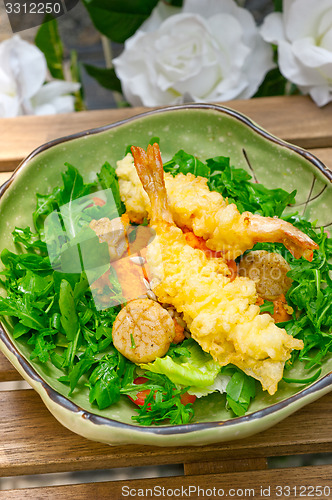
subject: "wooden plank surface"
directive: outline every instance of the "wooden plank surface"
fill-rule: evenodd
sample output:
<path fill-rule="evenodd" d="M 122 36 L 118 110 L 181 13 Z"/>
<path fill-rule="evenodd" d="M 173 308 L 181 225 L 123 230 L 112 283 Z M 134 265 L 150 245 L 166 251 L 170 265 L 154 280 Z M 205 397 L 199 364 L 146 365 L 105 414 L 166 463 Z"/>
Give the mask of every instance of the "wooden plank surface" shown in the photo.
<path fill-rule="evenodd" d="M 119 467 L 187 463 L 198 461 L 231 460 L 293 454 L 328 452 L 332 451 L 332 393 L 307 406 L 277 425 L 266 431 L 247 439 L 199 447 L 172 447 L 164 448 L 148 446 L 130 445 L 113 447 L 87 440 L 71 432 L 57 422 L 44 406 L 36 393 L 28 390 L 0 391 L 0 476 L 6 476 L 80 470 L 115 468 Z"/>
<path fill-rule="evenodd" d="M 18 372 L 5 357 L 0 351 L 0 382 L 9 381 L 22 380 L 22 378 Z"/>
<path fill-rule="evenodd" d="M 272 133 L 288 141 L 306 148 L 312 148 L 332 146 L 332 103 L 322 108 L 318 108 L 309 97 L 299 96 L 283 96 L 245 100 L 229 101 L 222 104 L 245 114 Z M 39 116 L 24 116 L 0 120 L 0 170 L 5 171 L 14 169 L 22 159 L 28 155 L 32 150 L 50 140 L 80 131 L 105 125 L 122 120 L 146 110 L 146 108 L 122 108 L 118 109 L 101 110 L 82 112 L 65 115 Z"/>
<path fill-rule="evenodd" d="M 192 498 L 211 498 L 232 497 L 239 500 L 251 498 L 269 498 L 273 500 L 279 498 L 296 499 L 300 497 L 319 497 L 325 500 L 332 497 L 332 465 L 295 468 L 287 468 L 280 470 L 271 470 L 225 474 L 215 474 L 192 477 L 169 477 L 121 481 L 92 483 L 6 491 L 0 491 L 0 500 L 45 500 L 89 500 L 93 498 L 100 500 L 120 500 L 127 496 L 131 498 L 163 498 L 174 499 L 191 497 Z"/>

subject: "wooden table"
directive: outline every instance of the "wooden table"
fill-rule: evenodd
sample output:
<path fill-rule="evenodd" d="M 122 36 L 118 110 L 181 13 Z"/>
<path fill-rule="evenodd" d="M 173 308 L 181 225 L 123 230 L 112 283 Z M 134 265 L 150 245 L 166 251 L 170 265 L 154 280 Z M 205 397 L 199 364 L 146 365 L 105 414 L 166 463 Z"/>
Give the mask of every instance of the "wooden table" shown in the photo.
<path fill-rule="evenodd" d="M 245 498 L 249 496 L 257 498 L 296 498 L 300 496 L 327 498 L 328 487 L 332 498 L 332 465 L 325 465 L 279 469 L 267 469 L 267 458 L 277 456 L 332 452 L 332 393 L 306 407 L 273 428 L 248 439 L 200 447 L 178 448 L 160 448 L 148 446 L 119 446 L 113 447 L 89 441 L 72 433 L 58 423 L 46 409 L 35 392 L 27 389 L 0 391 L 0 477 L 70 471 L 78 471 L 154 465 L 184 464 L 184 476 L 96 483 L 14 490 L 0 491 L 0 499 L 87 499 L 92 496 L 98 500 L 104 498 L 113 499 L 124 498 L 130 488 L 135 488 L 130 494 L 140 496 L 140 488 L 161 488 L 154 492 L 163 498 L 199 498 L 198 488 L 215 488 L 215 492 L 236 498 Z M 319 157 L 332 170 L 332 104 L 320 109 L 307 97 L 279 97 L 228 102 L 227 105 L 246 114 L 275 135 L 308 149 Z M 24 117 L 0 120 L 0 184 L 10 177 L 10 173 L 27 154 L 44 142 L 60 136 L 113 122 L 138 113 L 144 109 L 124 109 L 83 112 L 70 115 L 59 115 L 51 117 Z M 19 375 L 0 354 L 0 382 L 19 380 Z M 308 488 L 325 486 L 325 490 L 312 490 Z M 155 498 L 147 491 L 142 498 Z"/>

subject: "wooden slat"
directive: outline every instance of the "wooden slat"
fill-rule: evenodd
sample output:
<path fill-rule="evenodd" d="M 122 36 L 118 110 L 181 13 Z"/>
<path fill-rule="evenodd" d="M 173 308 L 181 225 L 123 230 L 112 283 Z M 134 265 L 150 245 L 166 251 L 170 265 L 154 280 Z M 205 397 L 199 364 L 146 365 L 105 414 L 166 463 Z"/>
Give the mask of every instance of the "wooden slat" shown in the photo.
<path fill-rule="evenodd" d="M 0 382 L 9 381 L 22 380 L 22 378 L 18 372 L 5 357 L 0 351 Z"/>
<path fill-rule="evenodd" d="M 100 500 L 119 500 L 125 497 L 134 498 L 166 498 L 170 499 L 187 498 L 212 498 L 231 497 L 239 500 L 251 498 L 266 498 L 275 499 L 280 498 L 297 499 L 301 496 L 327 499 L 332 497 L 332 465 L 295 468 L 286 468 L 281 470 L 274 470 L 256 471 L 255 473 L 243 472 L 228 474 L 215 474 L 192 477 L 169 477 L 146 479 L 138 479 L 127 481 L 104 482 L 96 483 L 2 491 L 0 495 L 0 500 L 42 500 L 46 499 L 51 500 L 89 500 L 94 497 Z"/>
<path fill-rule="evenodd" d="M 188 463 L 184 463 L 184 474 L 194 476 L 194 475 L 213 474 L 221 474 L 233 472 L 239 472 L 250 471 L 263 470 L 268 468 L 268 463 L 266 458 L 260 457 L 259 458 L 233 459 L 208 461 L 203 461 Z"/>
<path fill-rule="evenodd" d="M 12 174 L 12 172 L 0 172 L 0 185 L 1 185 L 9 179 Z M 0 159 L 0 163 L 1 165 L 1 161 Z"/>
<path fill-rule="evenodd" d="M 247 439 L 199 447 L 172 447 L 164 448 L 148 446 L 116 446 L 112 447 L 87 440 L 67 430 L 55 420 L 44 406 L 35 392 L 26 390 L 0 392 L 0 477 L 5 476 L 94 469 L 100 469 L 138 465 L 142 466 L 146 465 L 169 464 L 219 460 L 251 458 L 332 451 L 332 422 L 330 417 L 332 410 L 332 393 L 307 406 L 279 424 L 268 430 Z"/>
<path fill-rule="evenodd" d="M 332 146 L 332 103 L 322 108 L 318 108 L 309 97 L 297 96 L 282 96 L 247 100 L 229 101 L 223 104 L 245 114 L 272 133 L 290 142 L 309 148 L 325 147 Z M 0 120 L 0 134 L 1 140 L 0 147 L 0 170 L 10 170 L 15 168 L 22 159 L 38 146 L 50 140 L 87 129 L 104 125 L 133 116 L 145 110 L 147 108 L 124 108 L 117 109 L 90 111 L 63 115 L 41 116 L 25 116 Z"/>

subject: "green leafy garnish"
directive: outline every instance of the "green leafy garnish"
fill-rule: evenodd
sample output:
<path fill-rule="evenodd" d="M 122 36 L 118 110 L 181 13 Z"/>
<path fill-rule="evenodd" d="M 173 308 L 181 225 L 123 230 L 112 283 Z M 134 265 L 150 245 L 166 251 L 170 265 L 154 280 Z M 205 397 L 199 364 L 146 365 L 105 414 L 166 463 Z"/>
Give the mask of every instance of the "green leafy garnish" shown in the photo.
<path fill-rule="evenodd" d="M 224 371 L 228 374 L 233 371 L 231 378 L 227 385 L 226 390 L 226 397 L 229 408 L 233 411 L 236 416 L 241 416 L 245 414 L 250 404 L 252 398 L 254 398 L 256 393 L 256 383 L 254 379 L 236 368 L 233 369 L 229 368 Z"/>
<path fill-rule="evenodd" d="M 181 401 L 181 397 L 187 390 L 187 388 L 179 388 L 169 380 L 167 376 L 161 374 L 148 372 L 143 376 L 148 378 L 148 382 L 138 385 L 133 384 L 128 384 L 120 390 L 122 394 L 129 394 L 148 389 L 151 391 L 146 398 L 143 406 L 136 408 L 138 415 L 131 418 L 142 425 L 148 425 L 168 422 L 172 425 L 185 424 L 189 423 L 195 414 L 191 403 L 184 405 Z"/>

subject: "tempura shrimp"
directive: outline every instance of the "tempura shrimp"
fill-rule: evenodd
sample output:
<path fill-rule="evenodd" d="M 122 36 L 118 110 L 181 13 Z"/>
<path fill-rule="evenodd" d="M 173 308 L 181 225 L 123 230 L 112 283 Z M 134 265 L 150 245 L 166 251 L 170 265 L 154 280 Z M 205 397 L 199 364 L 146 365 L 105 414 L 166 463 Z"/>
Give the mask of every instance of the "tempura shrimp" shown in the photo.
<path fill-rule="evenodd" d="M 250 249 L 258 242 L 280 242 L 297 258 L 303 257 L 308 260 L 312 260 L 313 250 L 319 247 L 313 240 L 289 223 L 274 217 L 265 217 L 247 212 L 240 214 L 235 204 L 229 204 L 219 193 L 209 190 L 206 178 L 197 177 L 190 173 L 184 175 L 180 173 L 174 177 L 170 173 L 165 173 L 165 183 L 168 196 L 170 212 L 176 225 L 192 230 L 196 236 L 203 237 L 208 248 L 213 251 L 221 251 L 227 260 L 232 260 L 243 254 L 246 250 Z M 118 162 L 117 172 L 122 200 L 126 205 L 129 215 L 137 223 L 151 213 L 150 201 L 143 189 L 135 170 L 131 155 L 127 155 L 122 161 Z"/>
<path fill-rule="evenodd" d="M 167 310 L 162 307 L 159 303 L 149 299 L 137 299 L 129 302 L 120 312 L 114 322 L 112 332 L 113 343 L 117 350 L 127 358 L 135 363 L 147 363 L 165 355 L 169 349 L 171 343 L 175 337 L 175 328 L 173 320 Z"/>
<path fill-rule="evenodd" d="M 154 287 L 154 291 L 161 303 L 171 304 L 183 317 L 191 332 L 192 337 L 198 342 L 204 351 L 209 352 L 216 361 L 222 366 L 232 363 L 261 382 L 263 388 L 273 395 L 277 389 L 277 384 L 282 378 L 285 361 L 290 357 L 292 349 L 303 349 L 303 342 L 288 335 L 284 329 L 278 328 L 269 314 L 260 314 L 260 308 L 256 304 L 257 296 L 255 283 L 248 278 L 236 277 L 232 282 L 228 276 L 229 270 L 223 258 L 208 258 L 204 252 L 187 244 L 184 234 L 174 221 L 168 203 L 163 174 L 163 168 L 158 145 L 154 144 L 145 151 L 141 148 L 131 147 L 139 177 L 151 203 L 150 224 L 156 231 L 158 243 L 158 251 L 157 261 L 163 263 L 163 274 L 161 282 Z M 153 256 L 149 265 L 153 269 Z"/>

